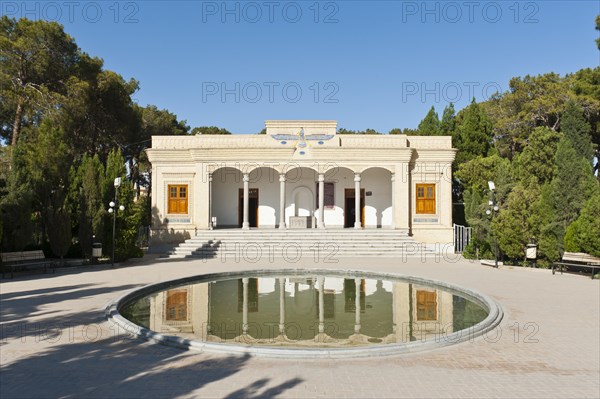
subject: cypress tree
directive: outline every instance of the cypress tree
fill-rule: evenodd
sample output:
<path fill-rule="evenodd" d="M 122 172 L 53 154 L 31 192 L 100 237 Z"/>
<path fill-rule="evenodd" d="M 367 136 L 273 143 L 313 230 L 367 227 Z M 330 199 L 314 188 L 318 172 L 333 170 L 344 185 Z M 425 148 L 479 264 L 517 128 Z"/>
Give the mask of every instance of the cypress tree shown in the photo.
<path fill-rule="evenodd" d="M 444 109 L 440 125 L 440 135 L 452 135 L 455 129 L 455 109 L 453 103 L 451 103 Z"/>
<path fill-rule="evenodd" d="M 455 168 L 461 164 L 479 156 L 486 156 L 491 145 L 492 139 L 492 123 L 485 112 L 473 99 L 472 103 L 460 113 L 457 119 L 457 127 L 453 135 L 453 146 L 459 150 L 456 157 Z"/>
<path fill-rule="evenodd" d="M 570 139 L 563 137 L 559 142 L 556 155 L 556 174 L 552 184 L 552 199 L 556 213 L 559 241 L 562 243 L 566 229 L 572 222 L 576 220 L 587 199 L 590 197 L 596 185 L 592 171 L 592 166 L 586 159 L 579 155 L 573 146 Z"/>
<path fill-rule="evenodd" d="M 577 220 L 568 227 L 565 237 L 565 249 L 569 251 L 578 252 L 583 252 L 588 253 L 594 256 L 600 257 L 600 191 L 596 191 L 598 192 L 588 200 L 582 210 L 580 215 Z"/>
<path fill-rule="evenodd" d="M 561 126 L 561 130 L 565 136 L 571 143 L 573 147 L 579 156 L 583 157 L 591 163 L 594 155 L 594 149 L 591 136 L 591 127 L 583 115 L 583 110 L 578 104 L 571 100 L 567 105 L 562 117 Z"/>
<path fill-rule="evenodd" d="M 418 128 L 419 135 L 441 135 L 440 127 L 440 123 L 438 115 L 433 106 L 431 108 L 423 120 L 419 123 Z"/>
<path fill-rule="evenodd" d="M 555 164 L 555 157 L 558 143 L 561 137 L 561 134 L 545 127 L 537 127 L 531 134 L 528 139 L 528 143 L 520 154 L 514 160 L 515 171 L 517 176 L 521 181 L 526 182 L 532 181 L 540 185 L 548 183 L 553 179 L 556 167 Z"/>

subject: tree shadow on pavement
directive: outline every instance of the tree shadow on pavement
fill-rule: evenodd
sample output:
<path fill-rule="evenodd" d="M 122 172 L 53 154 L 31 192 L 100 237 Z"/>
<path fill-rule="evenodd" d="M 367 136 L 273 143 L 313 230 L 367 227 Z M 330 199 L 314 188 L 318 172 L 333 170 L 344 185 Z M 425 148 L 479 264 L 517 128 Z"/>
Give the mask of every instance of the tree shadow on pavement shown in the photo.
<path fill-rule="evenodd" d="M 105 322 L 105 318 L 102 309 L 70 313 L 65 314 L 63 310 L 56 309 L 52 310 L 51 306 L 62 302 L 76 300 L 129 290 L 139 286 L 135 284 L 131 284 L 109 287 L 96 287 L 92 284 L 79 285 L 60 287 L 53 289 L 36 290 L 0 295 L 0 341 L 4 342 L 9 339 L 18 337 L 22 339 L 36 335 L 44 334 L 49 329 L 64 329 L 72 326 L 98 324 Z"/>
<path fill-rule="evenodd" d="M 258 380 L 242 389 L 237 390 L 226 396 L 226 399 L 232 399 L 241 398 L 250 399 L 269 398 L 276 397 L 287 390 L 292 388 L 304 381 L 298 378 L 293 378 L 278 385 L 261 391 L 259 390 L 266 386 L 269 381 L 267 378 Z"/>
<path fill-rule="evenodd" d="M 173 397 L 188 394 L 210 383 L 222 380 L 238 372 L 248 362 L 249 356 L 238 357 L 234 356 L 209 358 L 205 355 L 194 354 L 156 344 L 147 343 L 139 345 L 140 341 L 106 339 L 95 342 L 67 343 L 50 347 L 41 352 L 19 359 L 0 368 L 0 398 L 42 398 L 55 397 L 70 398 L 81 397 L 90 398 L 123 397 Z"/>

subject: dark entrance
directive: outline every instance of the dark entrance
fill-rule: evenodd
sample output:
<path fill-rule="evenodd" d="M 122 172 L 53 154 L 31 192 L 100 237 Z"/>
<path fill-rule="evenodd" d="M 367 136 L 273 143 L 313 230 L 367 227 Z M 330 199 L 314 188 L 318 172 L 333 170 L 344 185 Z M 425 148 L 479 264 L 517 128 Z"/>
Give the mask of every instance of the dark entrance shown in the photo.
<path fill-rule="evenodd" d="M 249 189 L 249 212 L 248 219 L 250 227 L 258 227 L 258 218 L 259 196 L 259 191 L 256 187 L 255 189 Z M 243 202 L 244 204 L 243 195 L 243 189 L 239 189 L 238 214 L 238 219 L 239 227 L 242 227 L 243 221 Z"/>
<path fill-rule="evenodd" d="M 355 217 L 355 189 L 345 189 L 345 194 L 344 221 L 344 227 L 349 228 L 354 227 Z M 364 218 L 365 196 L 365 190 L 361 188 L 360 193 L 360 213 L 361 227 L 364 227 Z"/>

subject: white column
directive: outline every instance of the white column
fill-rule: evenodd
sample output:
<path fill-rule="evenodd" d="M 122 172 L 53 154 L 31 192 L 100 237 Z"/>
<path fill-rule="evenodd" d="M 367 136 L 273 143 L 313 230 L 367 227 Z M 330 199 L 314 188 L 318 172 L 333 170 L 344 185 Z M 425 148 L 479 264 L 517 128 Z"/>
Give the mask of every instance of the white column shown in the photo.
<path fill-rule="evenodd" d="M 394 214 L 394 228 L 408 234 L 410 229 L 409 226 L 411 215 L 411 208 L 412 206 L 410 192 L 410 164 L 407 162 L 397 164 L 395 169 L 396 171 L 392 189 L 394 193 L 394 205 L 398 205 Z"/>
<path fill-rule="evenodd" d="M 209 229 L 212 230 L 213 228 L 213 224 L 212 220 L 213 212 L 212 213 L 213 205 L 213 198 L 212 194 L 213 186 L 213 175 L 210 171 L 209 174 L 208 178 L 209 182 L 209 188 L 208 186 L 209 194 L 209 222 L 208 220 L 209 225 Z"/>
<path fill-rule="evenodd" d="M 209 174 L 205 163 L 199 162 L 195 166 L 195 175 L 192 184 L 189 188 L 189 211 L 191 214 L 193 225 L 195 227 L 199 230 L 208 230 L 210 226 L 209 211 L 209 182 L 208 178 Z M 159 181 L 159 188 L 162 183 L 162 178 L 158 177 Z"/>
<path fill-rule="evenodd" d="M 360 303 L 360 297 L 361 279 L 356 278 L 355 281 L 355 334 L 359 334 L 360 333 L 361 325 L 361 319 L 360 314 L 361 310 Z"/>
<path fill-rule="evenodd" d="M 393 331 L 393 334 L 396 335 L 397 331 L 397 306 L 396 302 L 397 298 L 396 299 L 397 293 L 397 283 L 394 282 L 392 288 L 392 301 L 393 321 L 392 327 Z"/>
<path fill-rule="evenodd" d="M 392 205 L 392 219 L 390 228 L 395 229 L 395 225 L 396 217 L 395 217 L 397 210 L 396 202 L 395 187 L 395 173 L 391 173 L 391 185 Z"/>
<path fill-rule="evenodd" d="M 280 295 L 279 300 L 280 310 L 280 314 L 279 325 L 280 335 L 285 335 L 285 278 L 279 278 L 279 285 Z"/>
<path fill-rule="evenodd" d="M 324 333 L 324 277 L 319 277 L 317 278 L 319 289 L 318 297 L 319 305 L 319 333 Z"/>
<path fill-rule="evenodd" d="M 243 176 L 243 220 L 242 229 L 249 229 L 249 178 L 249 174 L 245 173 Z"/>
<path fill-rule="evenodd" d="M 249 279 L 247 278 L 242 278 L 243 288 L 243 309 L 242 332 L 245 336 L 246 335 L 248 331 L 248 285 Z"/>
<path fill-rule="evenodd" d="M 286 228 L 285 219 L 285 200 L 286 192 L 285 188 L 286 180 L 285 174 L 281 173 L 279 178 L 280 186 L 280 196 L 279 219 L 279 227 L 280 229 L 284 229 Z"/>
<path fill-rule="evenodd" d="M 355 184 L 355 222 L 354 227 L 355 229 L 359 229 L 362 227 L 361 224 L 360 191 L 360 185 L 361 177 L 359 173 L 356 173 L 355 176 L 354 180 Z"/>
<path fill-rule="evenodd" d="M 318 177 L 319 202 L 318 207 L 319 205 L 318 222 L 318 227 L 319 229 L 323 229 L 325 228 L 324 219 L 324 174 L 319 174 Z"/>

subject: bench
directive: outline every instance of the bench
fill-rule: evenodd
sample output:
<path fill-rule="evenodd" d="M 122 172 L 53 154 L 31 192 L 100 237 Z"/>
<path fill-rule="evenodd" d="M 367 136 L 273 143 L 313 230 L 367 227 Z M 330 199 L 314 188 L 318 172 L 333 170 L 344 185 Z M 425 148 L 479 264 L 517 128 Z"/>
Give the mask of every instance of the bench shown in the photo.
<path fill-rule="evenodd" d="M 48 267 L 51 267 L 54 274 L 55 270 L 55 261 L 46 258 L 42 250 L 35 250 L 33 251 L 10 252 L 1 254 L 1 260 L 2 276 L 4 279 L 6 271 L 10 270 L 12 279 L 14 276 L 14 271 L 20 269 L 28 269 L 43 268 L 46 274 Z"/>
<path fill-rule="evenodd" d="M 595 257 L 585 253 L 564 252 L 561 262 L 554 262 L 552 265 L 552 272 L 554 275 L 557 268 L 561 273 L 570 269 L 591 269 L 591 278 L 593 279 L 597 269 L 600 271 L 600 258 Z"/>

